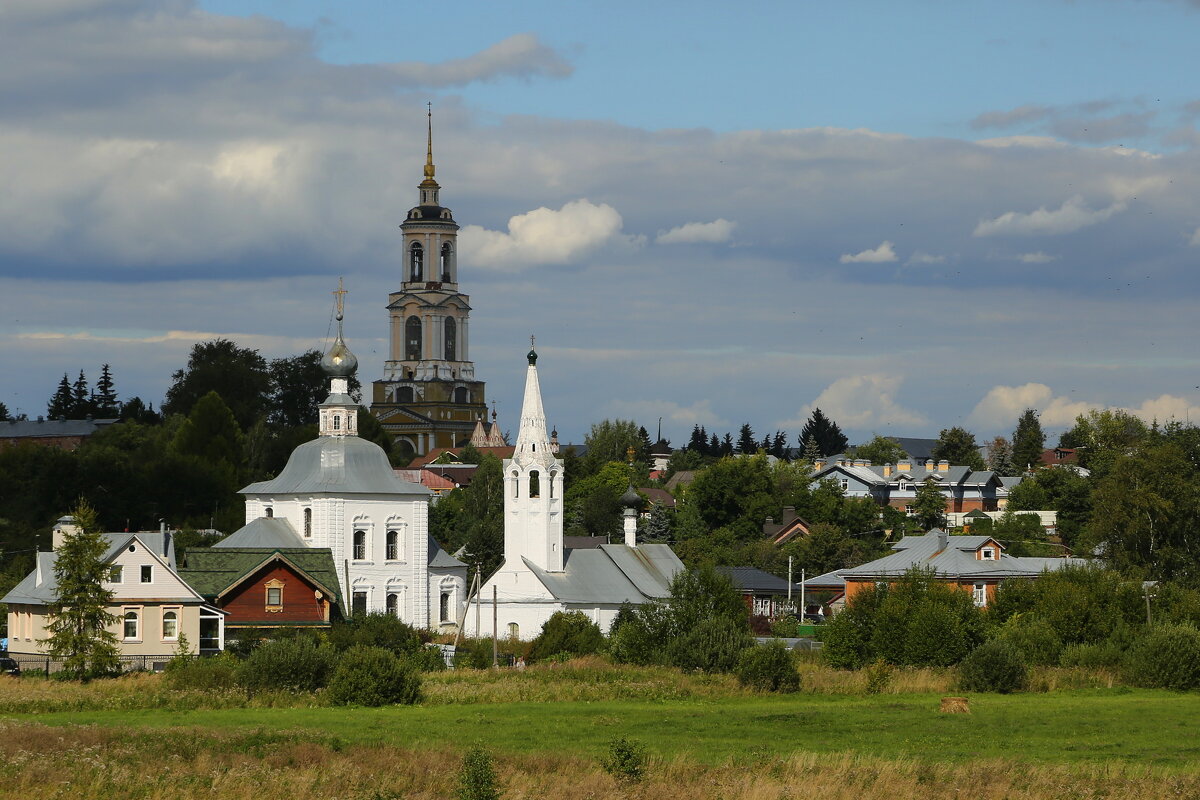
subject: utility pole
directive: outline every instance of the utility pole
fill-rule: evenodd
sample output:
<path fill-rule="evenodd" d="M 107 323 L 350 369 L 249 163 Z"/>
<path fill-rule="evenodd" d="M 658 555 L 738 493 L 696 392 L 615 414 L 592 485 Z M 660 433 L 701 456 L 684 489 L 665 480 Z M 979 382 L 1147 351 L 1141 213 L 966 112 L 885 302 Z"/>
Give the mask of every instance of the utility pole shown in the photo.
<path fill-rule="evenodd" d="M 790 608 L 792 602 L 793 582 L 793 556 L 788 556 L 788 588 L 787 599 Z"/>
<path fill-rule="evenodd" d="M 804 621 L 804 615 L 806 610 L 805 601 L 805 569 L 802 568 L 801 575 L 801 598 L 800 621 L 802 624 Z"/>
<path fill-rule="evenodd" d="M 497 597 L 497 586 L 493 584 L 493 667 L 498 669 L 498 620 Z"/>

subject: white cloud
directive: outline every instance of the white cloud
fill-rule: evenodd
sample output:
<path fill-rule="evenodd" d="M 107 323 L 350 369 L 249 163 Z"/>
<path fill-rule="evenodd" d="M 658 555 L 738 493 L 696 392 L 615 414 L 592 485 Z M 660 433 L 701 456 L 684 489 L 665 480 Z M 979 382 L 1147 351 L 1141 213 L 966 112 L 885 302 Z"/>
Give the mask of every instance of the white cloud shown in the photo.
<path fill-rule="evenodd" d="M 856 254 L 844 254 L 840 256 L 839 261 L 844 264 L 853 263 L 879 263 L 894 262 L 898 260 L 891 241 L 885 241 L 875 248 L 862 251 Z"/>
<path fill-rule="evenodd" d="M 459 233 L 464 261 L 480 266 L 515 270 L 530 266 L 553 263 L 560 264 L 574 263 L 606 245 L 617 243 L 636 245 L 639 239 L 621 234 L 623 223 L 621 215 L 608 204 L 594 204 L 585 198 L 566 203 L 559 211 L 543 207 L 510 218 L 507 232 L 489 230 L 477 225 L 468 225 Z"/>
<path fill-rule="evenodd" d="M 1124 210 L 1127 206 L 1124 201 L 1116 202 L 1106 208 L 1095 210 L 1087 208 L 1081 195 L 1073 195 L 1056 210 L 1048 210 L 1044 205 L 1031 213 L 1007 212 L 993 219 L 980 221 L 974 230 L 973 235 L 979 237 L 998 235 L 1052 235 L 1069 233 L 1101 222 Z"/>
<path fill-rule="evenodd" d="M 1197 227 L 1190 237 L 1189 244 L 1191 246 L 1200 246 L 1200 227 Z"/>
<path fill-rule="evenodd" d="M 541 43 L 534 34 L 523 33 L 511 36 L 469 57 L 435 64 L 420 62 L 409 62 L 386 65 L 386 69 L 404 83 L 416 86 L 438 87 L 459 86 L 478 81 L 490 81 L 504 77 L 518 77 L 526 80 L 538 76 L 564 78 L 572 74 L 573 68 L 556 50 Z"/>
<path fill-rule="evenodd" d="M 1019 254 L 1016 259 L 1023 263 L 1030 264 L 1043 264 L 1052 262 L 1058 259 L 1058 256 L 1050 255 L 1038 250 L 1037 252 Z"/>
<path fill-rule="evenodd" d="M 909 265 L 934 264 L 941 264 L 945 263 L 947 259 L 945 255 L 938 255 L 926 253 L 922 251 L 915 251 L 905 263 Z"/>
<path fill-rule="evenodd" d="M 837 379 L 819 394 L 813 402 L 803 407 L 795 419 L 780 423 L 779 428 L 797 430 L 802 428 L 814 408 L 819 408 L 843 429 L 869 429 L 880 426 L 899 425 L 924 425 L 928 420 L 919 412 L 904 408 L 895 401 L 895 394 L 904 379 L 900 376 L 883 374 L 867 374 Z"/>
<path fill-rule="evenodd" d="M 705 243 L 719 243 L 729 241 L 737 223 L 720 218 L 711 222 L 690 222 L 658 234 L 656 244 Z"/>
<path fill-rule="evenodd" d="M 1146 400 L 1136 407 L 1109 406 L 1103 403 L 1057 396 L 1049 386 L 1039 383 L 1029 383 L 1019 386 L 994 386 L 976 406 L 967 419 L 970 424 L 995 429 L 1005 429 L 1014 425 L 1022 412 L 1028 408 L 1037 409 L 1042 426 L 1049 428 L 1067 428 L 1073 426 L 1077 417 L 1095 409 L 1111 408 L 1130 412 L 1147 422 L 1191 419 L 1191 415 L 1200 417 L 1200 408 L 1184 398 L 1168 394 Z"/>

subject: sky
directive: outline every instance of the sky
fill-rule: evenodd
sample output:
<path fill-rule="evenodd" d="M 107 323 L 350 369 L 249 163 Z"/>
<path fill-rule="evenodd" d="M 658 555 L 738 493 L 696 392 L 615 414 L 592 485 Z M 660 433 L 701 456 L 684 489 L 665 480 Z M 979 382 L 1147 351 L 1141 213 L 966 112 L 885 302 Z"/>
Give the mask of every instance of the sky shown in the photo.
<path fill-rule="evenodd" d="M 118 393 L 158 403 L 194 343 L 223 335 L 273 358 L 325 345 L 338 276 L 348 287 L 346 333 L 365 383 L 380 376 L 386 355 L 387 295 L 401 284 L 399 223 L 416 200 L 424 152 L 426 102 L 432 103 L 440 196 L 461 225 L 460 288 L 471 296 L 471 355 L 506 428 L 515 431 L 529 334 L 537 334 L 545 409 L 564 441 L 579 441 L 596 420 L 629 417 L 682 445 L 696 423 L 712 431 L 797 432 L 817 406 L 857 441 L 879 434 L 926 436 L 963 424 L 981 441 L 1010 432 L 1029 406 L 1056 432 L 1091 408 L 1126 408 L 1150 420 L 1200 418 L 1200 360 L 1192 341 L 1200 255 L 1200 139 L 1198 0 L 980 0 L 976 2 L 560 2 L 420 4 L 365 0 L 4 0 L 0 13 L 0 396 L 9 411 L 40 415 L 60 378 L 111 363 Z"/>

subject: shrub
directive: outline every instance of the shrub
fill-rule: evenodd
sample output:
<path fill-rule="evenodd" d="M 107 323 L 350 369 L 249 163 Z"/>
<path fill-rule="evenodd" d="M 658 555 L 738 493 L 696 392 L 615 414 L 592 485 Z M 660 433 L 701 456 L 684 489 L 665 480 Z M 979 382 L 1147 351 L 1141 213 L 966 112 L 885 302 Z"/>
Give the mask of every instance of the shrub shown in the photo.
<path fill-rule="evenodd" d="M 795 638 L 799 636 L 800 630 L 800 622 L 795 616 L 789 615 L 776 619 L 771 626 L 771 635 L 783 638 Z"/>
<path fill-rule="evenodd" d="M 1008 693 L 1025 688 L 1028 684 L 1029 672 L 1020 652 L 1008 642 L 1001 639 L 995 639 L 977 647 L 963 659 L 960 665 L 960 682 L 963 689 L 969 691 Z"/>
<path fill-rule="evenodd" d="M 728 617 L 711 617 L 703 620 L 684 635 L 676 637 L 668 647 L 668 655 L 671 664 L 685 670 L 699 670 L 712 673 L 728 673 L 734 670 L 743 651 L 754 644 L 743 620 L 739 621 Z"/>
<path fill-rule="evenodd" d="M 1001 630 L 999 638 L 1004 639 L 1021 653 L 1025 662 L 1030 665 L 1048 666 L 1060 663 L 1063 647 L 1062 641 L 1053 627 L 1045 620 L 1018 615 L 1008 621 Z"/>
<path fill-rule="evenodd" d="M 329 644 L 317 644 L 313 639 L 306 637 L 268 641 L 257 647 L 241 665 L 238 672 L 239 682 L 249 690 L 280 689 L 296 691 L 313 691 L 325 686 L 336 663 L 337 654 Z"/>
<path fill-rule="evenodd" d="M 1059 664 L 1064 667 L 1099 668 L 1109 668 L 1118 666 L 1121 662 L 1124 652 L 1114 643 L 1110 641 L 1097 644 L 1076 644 L 1065 647 L 1062 651 Z"/>
<path fill-rule="evenodd" d="M 877 660 L 865 668 L 866 680 L 865 690 L 867 694 L 881 694 L 890 684 L 895 672 L 894 666 L 882 660 Z"/>
<path fill-rule="evenodd" d="M 837 669 L 857 669 L 872 660 L 871 641 L 879 598 L 887 589 L 858 593 L 843 610 L 824 626 L 821 656 L 826 663 Z"/>
<path fill-rule="evenodd" d="M 439 647 L 426 645 L 400 658 L 419 672 L 434 672 L 446 670 L 445 659 Z"/>
<path fill-rule="evenodd" d="M 930 666 L 946 667 L 958 663 L 968 653 L 966 631 L 952 608 L 942 604 L 926 603 L 903 625 L 904 641 L 902 664 L 921 667 Z"/>
<path fill-rule="evenodd" d="M 339 651 L 345 651 L 355 646 L 367 646 L 384 648 L 399 656 L 416 652 L 424 645 L 420 637 L 414 629 L 393 615 L 381 612 L 355 615 L 352 619 L 336 622 L 329 631 L 328 640 Z"/>
<path fill-rule="evenodd" d="M 465 754 L 459 772 L 459 785 L 458 800 L 499 800 L 501 795 L 491 756 L 487 751 L 479 747 L 474 747 Z"/>
<path fill-rule="evenodd" d="M 619 781 L 627 783 L 638 782 L 644 777 L 648 760 L 644 745 L 638 741 L 622 737 L 610 741 L 607 755 L 601 759 L 601 765 L 604 770 Z"/>
<path fill-rule="evenodd" d="M 418 672 L 409 664 L 384 648 L 356 645 L 342 654 L 329 682 L 328 691 L 331 702 L 337 705 L 377 706 L 399 704 L 414 704 L 420 697 L 420 678 Z"/>
<path fill-rule="evenodd" d="M 182 689 L 214 690 L 234 688 L 237 684 L 239 662 L 237 658 L 228 652 L 223 652 L 211 657 L 176 657 L 171 659 L 164 672 L 164 680 L 171 689 Z"/>
<path fill-rule="evenodd" d="M 476 669 L 486 669 L 491 667 L 493 663 L 493 643 L 491 639 L 481 639 L 464 640 L 459 646 L 454 655 L 453 662 L 456 668 L 461 667 Z"/>
<path fill-rule="evenodd" d="M 575 656 L 598 653 L 604 647 L 604 638 L 598 626 L 594 623 L 582 612 L 556 612 L 547 620 L 538 636 L 532 642 L 529 653 L 530 662 L 536 662 L 556 654 L 565 653 Z"/>
<path fill-rule="evenodd" d="M 1133 644 L 1124 658 L 1123 671 L 1126 680 L 1137 686 L 1152 688 L 1164 688 L 1180 691 L 1200 687 L 1200 631 L 1190 625 L 1174 624 L 1165 624 L 1152 627 Z"/>
<path fill-rule="evenodd" d="M 735 674 L 740 684 L 760 691 L 793 692 L 799 690 L 799 675 L 790 650 L 781 641 L 775 640 L 764 645 L 751 647 L 743 650 L 736 667 Z"/>

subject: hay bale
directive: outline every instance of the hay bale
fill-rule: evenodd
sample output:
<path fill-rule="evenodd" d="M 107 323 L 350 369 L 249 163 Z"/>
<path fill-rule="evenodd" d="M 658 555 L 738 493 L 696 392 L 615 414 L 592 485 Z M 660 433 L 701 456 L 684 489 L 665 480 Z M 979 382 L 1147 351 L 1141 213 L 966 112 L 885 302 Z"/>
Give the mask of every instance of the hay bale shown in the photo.
<path fill-rule="evenodd" d="M 940 705 L 940 713 L 959 713 L 970 714 L 969 701 L 967 697 L 942 697 Z"/>

